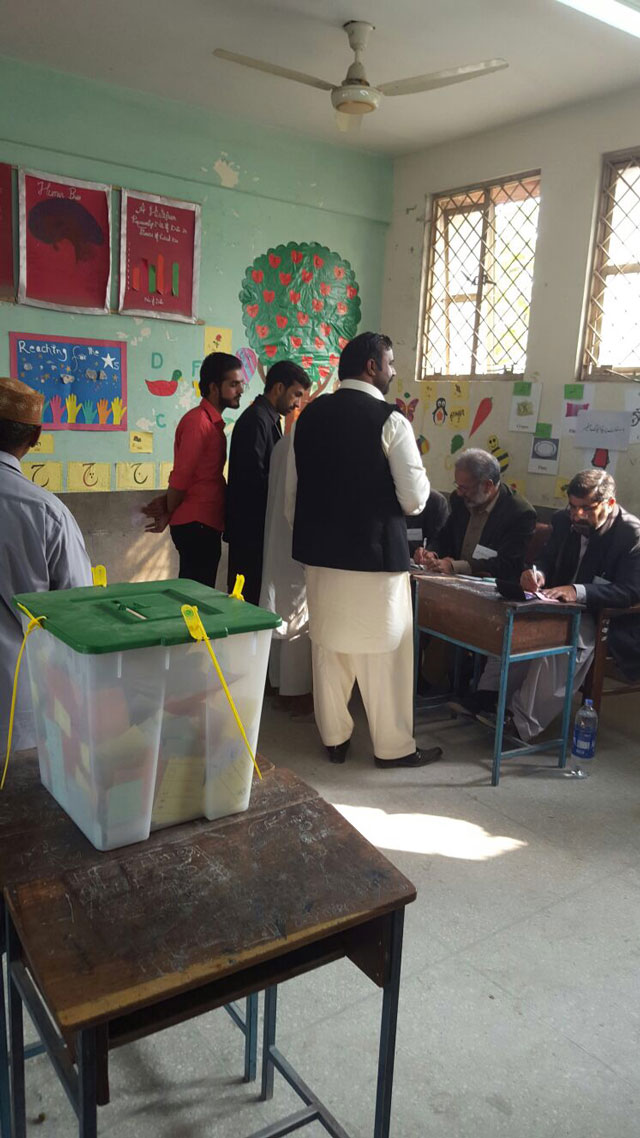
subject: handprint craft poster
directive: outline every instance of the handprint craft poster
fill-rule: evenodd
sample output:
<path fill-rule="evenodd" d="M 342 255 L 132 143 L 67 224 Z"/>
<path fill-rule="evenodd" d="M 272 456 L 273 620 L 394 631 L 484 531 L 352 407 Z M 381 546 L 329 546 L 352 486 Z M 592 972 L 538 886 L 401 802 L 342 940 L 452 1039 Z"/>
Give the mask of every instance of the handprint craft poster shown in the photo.
<path fill-rule="evenodd" d="M 45 336 L 10 332 L 11 375 L 45 395 L 43 425 L 46 430 L 74 430 L 107 431 L 127 429 L 127 375 L 126 342 L 84 339 L 59 336 Z"/>

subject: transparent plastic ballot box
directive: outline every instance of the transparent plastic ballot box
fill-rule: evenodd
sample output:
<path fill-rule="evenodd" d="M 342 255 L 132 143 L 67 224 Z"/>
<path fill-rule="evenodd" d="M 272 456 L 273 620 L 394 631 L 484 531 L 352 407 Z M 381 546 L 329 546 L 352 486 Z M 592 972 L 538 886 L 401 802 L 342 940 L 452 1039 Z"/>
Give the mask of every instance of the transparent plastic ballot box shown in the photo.
<path fill-rule="evenodd" d="M 146 839 L 151 830 L 203 816 L 213 819 L 247 809 L 254 766 L 205 644 L 192 640 L 180 610 L 183 605 L 196 605 L 254 753 L 257 743 L 272 630 L 280 624 L 279 616 L 195 582 L 184 579 L 17 595 L 13 601 L 45 620 L 27 639 L 26 648 L 42 783 L 97 849 L 108 850 Z M 25 629 L 29 619 L 19 610 Z"/>

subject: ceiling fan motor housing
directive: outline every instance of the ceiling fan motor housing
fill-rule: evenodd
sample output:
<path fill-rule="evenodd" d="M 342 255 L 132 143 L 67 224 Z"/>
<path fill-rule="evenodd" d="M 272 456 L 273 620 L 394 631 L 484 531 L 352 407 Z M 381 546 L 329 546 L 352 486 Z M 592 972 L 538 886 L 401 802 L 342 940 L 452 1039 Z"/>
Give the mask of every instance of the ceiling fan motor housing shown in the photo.
<path fill-rule="evenodd" d="M 331 100 L 335 109 L 345 114 L 361 115 L 375 111 L 380 103 L 381 95 L 375 88 L 353 84 L 346 84 L 331 91 Z"/>

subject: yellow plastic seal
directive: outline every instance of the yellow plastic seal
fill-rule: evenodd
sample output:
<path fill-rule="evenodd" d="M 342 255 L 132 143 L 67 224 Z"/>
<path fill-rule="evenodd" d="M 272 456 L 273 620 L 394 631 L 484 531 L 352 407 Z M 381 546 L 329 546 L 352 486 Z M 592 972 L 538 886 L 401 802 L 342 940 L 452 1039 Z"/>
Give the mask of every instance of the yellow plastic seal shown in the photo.
<path fill-rule="evenodd" d="M 232 591 L 230 595 L 232 598 L 244 601 L 243 590 L 245 582 L 245 576 L 239 573 L 236 577 L 235 583 Z"/>
<path fill-rule="evenodd" d="M 107 587 L 107 576 L 106 567 L 103 565 L 97 565 L 92 568 L 92 573 L 93 585 L 97 587 Z"/>
<path fill-rule="evenodd" d="M 12 738 L 20 668 L 27 638 L 35 628 L 40 627 L 45 617 L 34 617 L 24 605 L 17 605 L 29 619 L 29 623 L 26 627 L 16 663 L 10 709 L 6 754 L 0 785 L 0 792 L 4 788 L 11 751 Z"/>
<path fill-rule="evenodd" d="M 235 720 L 259 778 L 263 779 L 255 757 L 250 745 L 243 725 L 231 694 L 207 634 L 196 606 L 184 604 L 181 608 L 181 612 L 189 633 L 195 641 L 204 641 L 233 714 Z M 237 576 L 233 596 L 240 582 L 240 590 L 244 582 L 244 577 Z"/>

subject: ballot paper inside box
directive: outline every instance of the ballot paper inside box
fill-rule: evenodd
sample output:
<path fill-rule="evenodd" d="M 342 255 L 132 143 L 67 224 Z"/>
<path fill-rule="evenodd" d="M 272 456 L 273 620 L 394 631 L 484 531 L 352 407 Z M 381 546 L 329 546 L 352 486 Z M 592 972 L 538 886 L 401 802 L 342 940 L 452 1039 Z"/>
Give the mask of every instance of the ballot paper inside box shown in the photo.
<path fill-rule="evenodd" d="M 181 614 L 182 604 L 196 604 L 252 749 L 256 749 L 272 629 L 280 623 L 277 616 L 193 582 L 179 580 L 22 595 L 14 599 L 35 616 L 45 616 L 43 626 L 28 637 L 26 652 L 35 715 L 41 778 L 47 788 L 96 848 L 106 850 L 146 839 L 151 830 L 202 816 L 216 818 L 248 808 L 254 767 L 229 702 L 204 643 L 192 641 Z"/>

